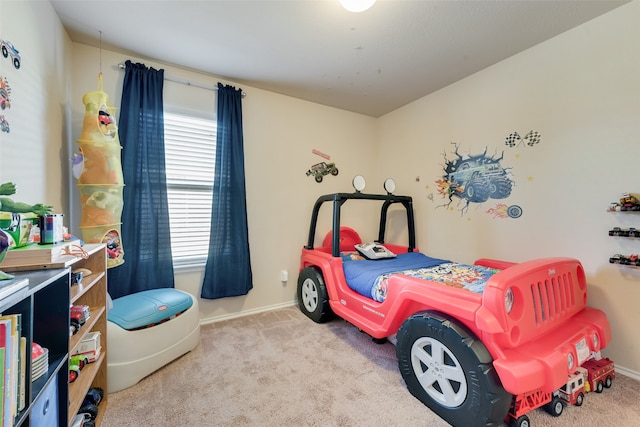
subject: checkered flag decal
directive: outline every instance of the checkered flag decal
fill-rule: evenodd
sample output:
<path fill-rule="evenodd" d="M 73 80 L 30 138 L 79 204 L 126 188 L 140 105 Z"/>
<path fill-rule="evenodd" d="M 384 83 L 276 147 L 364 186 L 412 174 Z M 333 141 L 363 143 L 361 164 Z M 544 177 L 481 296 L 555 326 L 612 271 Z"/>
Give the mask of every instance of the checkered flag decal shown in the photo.
<path fill-rule="evenodd" d="M 512 148 L 518 145 L 521 140 L 520 136 L 517 132 L 513 132 L 507 136 L 506 139 L 505 143 L 508 147 Z"/>
<path fill-rule="evenodd" d="M 527 134 L 524 138 L 526 140 L 526 144 L 531 147 L 534 145 L 539 143 L 541 139 L 541 135 L 539 132 L 531 130 Z"/>

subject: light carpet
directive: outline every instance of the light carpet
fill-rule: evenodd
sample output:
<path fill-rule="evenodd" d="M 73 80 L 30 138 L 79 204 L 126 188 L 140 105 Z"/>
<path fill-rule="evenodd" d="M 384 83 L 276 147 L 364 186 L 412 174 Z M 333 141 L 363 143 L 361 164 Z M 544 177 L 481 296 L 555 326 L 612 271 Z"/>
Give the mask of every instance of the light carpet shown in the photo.
<path fill-rule="evenodd" d="M 196 426 L 419 426 L 437 427 L 449 425 L 432 412 L 408 392 L 398 370 L 394 347 L 391 343 L 378 344 L 346 322 L 338 319 L 325 324 L 317 324 L 308 319 L 295 306 L 207 325 L 201 327 L 201 343 L 197 348 L 147 377 L 132 387 L 109 395 L 109 405 L 102 425 L 106 427 L 149 426 L 157 427 Z M 566 407 L 562 415 L 556 418 L 539 409 L 529 414 L 532 427 L 609 426 L 631 427 L 640 426 L 640 381 L 619 374 L 611 387 L 602 393 L 588 393 L 583 407 Z"/>

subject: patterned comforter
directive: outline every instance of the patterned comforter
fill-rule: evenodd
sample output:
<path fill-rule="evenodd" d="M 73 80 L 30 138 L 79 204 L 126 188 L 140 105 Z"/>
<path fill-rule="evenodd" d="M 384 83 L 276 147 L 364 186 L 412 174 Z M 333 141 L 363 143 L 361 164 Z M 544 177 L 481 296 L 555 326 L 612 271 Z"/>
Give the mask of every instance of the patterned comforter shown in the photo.
<path fill-rule="evenodd" d="M 360 294 L 380 302 L 384 301 L 387 295 L 389 286 L 388 281 L 389 277 L 394 274 L 400 274 L 440 283 L 444 285 L 462 288 L 477 293 L 482 293 L 488 279 L 500 270 L 481 266 L 456 263 L 447 260 L 432 258 L 420 253 L 414 253 L 400 254 L 395 258 L 383 260 L 365 260 L 357 254 L 345 252 L 342 256 L 346 281 L 349 287 Z"/>
<path fill-rule="evenodd" d="M 391 275 L 396 274 L 401 274 L 413 277 L 440 283 L 449 286 L 466 289 L 472 292 L 481 294 L 488 279 L 500 270 L 474 265 L 461 264 L 448 262 L 429 268 L 414 269 L 383 274 L 376 279 L 371 289 L 371 293 L 370 297 L 377 301 L 382 302 L 385 300 L 388 290 L 388 280 Z"/>

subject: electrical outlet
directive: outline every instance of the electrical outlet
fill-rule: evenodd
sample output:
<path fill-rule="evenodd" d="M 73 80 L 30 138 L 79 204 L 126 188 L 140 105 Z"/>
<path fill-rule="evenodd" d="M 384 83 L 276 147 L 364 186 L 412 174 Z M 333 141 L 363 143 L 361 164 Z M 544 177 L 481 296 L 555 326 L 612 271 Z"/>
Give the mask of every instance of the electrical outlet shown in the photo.
<path fill-rule="evenodd" d="M 281 270 L 280 278 L 282 282 L 287 282 L 288 280 L 288 271 L 286 270 Z"/>

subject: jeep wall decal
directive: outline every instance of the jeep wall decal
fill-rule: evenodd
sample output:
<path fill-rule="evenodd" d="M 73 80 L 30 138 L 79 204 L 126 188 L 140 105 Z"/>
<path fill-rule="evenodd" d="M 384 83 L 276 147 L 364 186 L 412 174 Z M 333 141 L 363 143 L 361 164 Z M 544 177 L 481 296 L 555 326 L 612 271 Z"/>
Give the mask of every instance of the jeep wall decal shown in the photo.
<path fill-rule="evenodd" d="M 325 175 L 329 175 L 337 176 L 339 172 L 335 164 L 335 163 L 320 162 L 311 166 L 306 173 L 307 176 L 314 176 L 316 182 L 321 183 Z"/>
<path fill-rule="evenodd" d="M 314 164 L 306 171 L 306 176 L 313 176 L 317 183 L 321 183 L 325 175 L 337 176 L 339 172 L 334 162 L 329 162 L 330 158 L 329 155 L 319 151 L 313 148 L 312 153 L 323 158 L 327 160 L 326 162 L 324 161 Z"/>
<path fill-rule="evenodd" d="M 510 168 L 506 168 L 501 165 L 504 155 L 504 151 L 498 158 L 496 153 L 491 156 L 487 155 L 487 147 L 482 154 L 474 155 L 462 155 L 458 152 L 459 144 L 454 144 L 456 158 L 450 161 L 444 153 L 445 164 L 443 168 L 444 173 L 441 179 L 436 180 L 438 193 L 444 198 L 448 198 L 448 202 L 441 206 L 449 207 L 453 202 L 456 196 L 463 204 L 461 211 L 464 215 L 470 203 L 483 203 L 490 199 L 504 199 L 510 196 L 514 183 L 511 177 Z"/>

